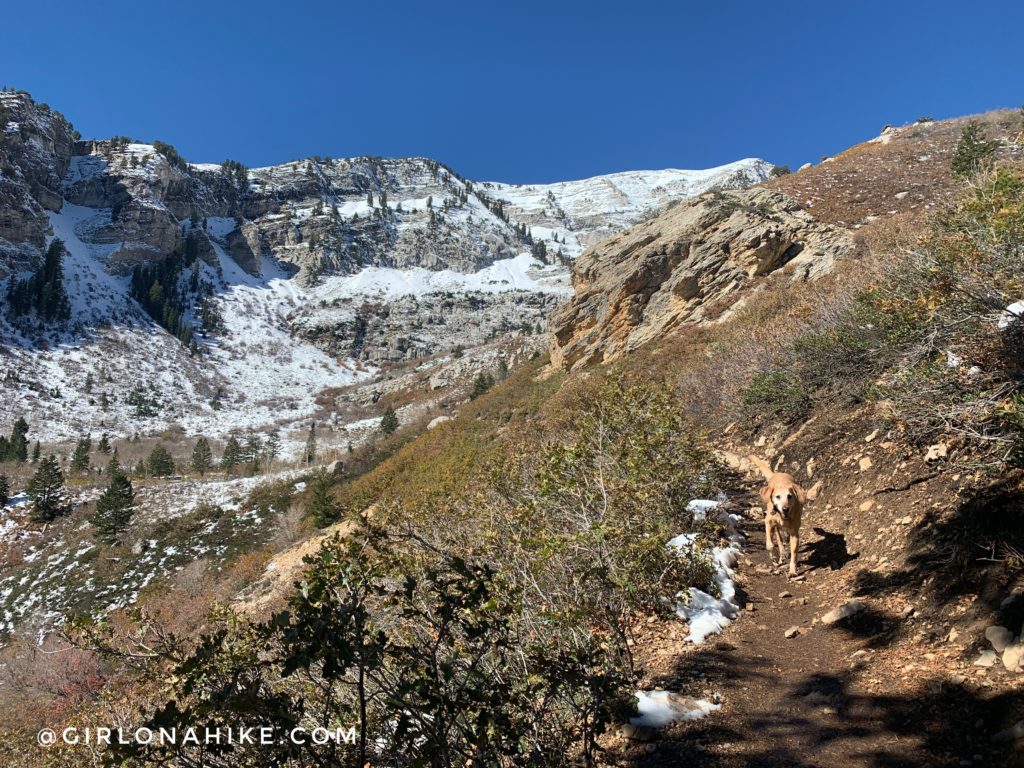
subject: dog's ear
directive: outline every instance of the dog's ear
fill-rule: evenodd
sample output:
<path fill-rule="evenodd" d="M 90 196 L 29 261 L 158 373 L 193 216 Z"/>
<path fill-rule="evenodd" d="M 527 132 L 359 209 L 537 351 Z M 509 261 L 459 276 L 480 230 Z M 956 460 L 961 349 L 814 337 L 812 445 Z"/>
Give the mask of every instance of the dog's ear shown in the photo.
<path fill-rule="evenodd" d="M 798 500 L 801 505 L 806 505 L 807 499 L 807 494 L 804 488 L 800 484 L 795 484 L 794 487 Z"/>
<path fill-rule="evenodd" d="M 771 485 L 765 485 L 760 491 L 759 493 L 765 505 L 769 505 L 771 497 Z"/>

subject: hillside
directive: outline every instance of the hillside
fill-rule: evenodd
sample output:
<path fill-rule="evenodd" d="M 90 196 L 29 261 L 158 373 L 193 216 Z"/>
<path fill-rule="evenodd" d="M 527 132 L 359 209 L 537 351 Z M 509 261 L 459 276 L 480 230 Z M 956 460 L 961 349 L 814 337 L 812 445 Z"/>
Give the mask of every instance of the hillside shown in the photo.
<path fill-rule="evenodd" d="M 315 402 L 325 442 L 355 444 L 324 470 L 283 462 L 201 479 L 136 477 L 145 503 L 117 542 L 98 541 L 89 517 L 99 488 L 87 477 L 71 478 L 75 507 L 44 526 L 28 518 L 28 499 L 19 493 L 5 511 L 0 599 L 8 640 L 0 705 L 9 746 L 57 720 L 83 728 L 113 721 L 147 727 L 226 726 L 255 712 L 277 728 L 358 722 L 356 742 L 238 745 L 211 752 L 188 745 L 112 745 L 108 756 L 131 765 L 323 765 L 942 766 L 1019 764 L 1024 734 L 1024 538 L 1024 327 L 1020 318 L 1024 200 L 1020 115 L 1002 111 L 970 119 L 905 125 L 800 171 L 754 185 L 748 172 L 726 175 L 744 189 L 698 189 L 708 175 L 632 174 L 533 188 L 449 180 L 474 200 L 494 215 L 488 250 L 464 250 L 483 230 L 469 228 L 452 258 L 437 240 L 413 243 L 395 224 L 393 249 L 324 261 L 305 239 L 322 214 L 278 211 L 250 218 L 176 219 L 181 234 L 210 244 L 196 272 L 214 286 L 226 325 L 188 365 L 210 361 L 255 393 L 228 392 L 253 426 L 310 397 L 310 388 L 331 385 Z M 73 294 L 78 312 L 107 313 L 127 279 L 96 254 L 102 244 L 126 262 L 144 257 L 145 247 L 101 242 L 114 217 L 77 199 L 45 214 L 70 245 L 67 262 L 89 290 Z M 761 478 L 751 455 L 793 475 L 807 490 L 797 578 L 764 555 Z M 352 300 L 386 320 L 392 352 L 351 353 Z M 532 240 L 565 247 L 572 264 L 535 264 L 540 248 L 495 258 L 526 224 Z M 247 173 L 254 190 L 319 185 L 291 164 Z M 76 351 L 66 338 L 42 344 L 26 335 L 15 352 L 25 364 Z M 416 193 L 388 188 L 386 220 L 414 226 Z M 421 161 L 384 161 L 403 185 L 440 183 Z M 184 348 L 128 302 L 117 322 L 159 340 Z M 237 428 L 213 410 L 174 416 L 184 431 Z M 71 358 L 24 389 L 64 413 L 43 384 L 83 361 Z M 480 332 L 500 307 L 532 327 Z M 50 764 L 72 766 L 81 753 L 59 746 L 45 755 Z M 253 243 L 271 242 L 286 255 L 265 260 Z M 400 416 L 395 432 L 382 429 L 385 405 Z M 133 460 L 152 444 L 118 443 Z M 189 186 L 218 169 L 192 165 Z M 363 161 L 331 161 L 344 176 Z M 113 151 L 98 145 L 77 165 Z M 444 336 L 442 319 L 466 335 Z"/>
<path fill-rule="evenodd" d="M 699 197 L 646 224 L 624 231 L 584 254 L 574 266 L 575 296 L 552 317 L 552 362 L 572 371 L 606 360 L 645 379 L 670 381 L 685 411 L 705 427 L 735 473 L 726 492 L 748 540 L 737 570 L 738 621 L 708 647 L 686 645 L 674 623 L 651 622 L 641 630 L 641 686 L 719 700 L 722 708 L 707 719 L 624 736 L 615 742 L 635 765 L 962 765 L 983 763 L 1019 765 L 1024 706 L 1019 659 L 1024 609 L 1020 535 L 1024 497 L 1020 464 L 1020 273 L 1018 216 L 1020 209 L 1020 113 L 996 112 L 972 118 L 888 128 L 877 138 L 749 191 Z M 759 455 L 803 484 L 811 500 L 804 516 L 801 575 L 794 581 L 765 556 L 758 473 L 744 456 Z M 981 125 L 989 159 L 966 179 L 949 170 L 969 123 Z M 806 235 L 789 223 L 794 211 L 812 227 Z M 823 232 L 839 250 L 815 247 Z"/>

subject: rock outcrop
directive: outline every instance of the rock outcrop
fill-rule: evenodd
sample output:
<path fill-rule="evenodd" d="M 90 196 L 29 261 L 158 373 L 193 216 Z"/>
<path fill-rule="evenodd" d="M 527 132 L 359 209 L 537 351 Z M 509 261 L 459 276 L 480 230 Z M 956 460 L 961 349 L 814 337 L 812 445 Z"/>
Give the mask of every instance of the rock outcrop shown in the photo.
<path fill-rule="evenodd" d="M 50 226 L 45 212 L 59 210 L 62 204 L 61 180 L 68 167 L 74 140 L 74 129 L 64 117 L 45 105 L 35 103 L 27 93 L 3 91 L 0 95 L 0 276 L 9 269 L 27 266 L 41 251 Z"/>
<path fill-rule="evenodd" d="M 829 271 L 836 260 L 852 252 L 854 243 L 846 230 L 817 222 L 791 199 L 777 192 L 756 188 L 739 191 L 712 192 L 679 204 L 655 219 L 633 227 L 584 252 L 573 265 L 574 298 L 552 314 L 552 364 L 570 369 L 615 358 L 685 324 L 719 319 L 766 276 L 781 270 L 793 281 L 809 281 Z"/>

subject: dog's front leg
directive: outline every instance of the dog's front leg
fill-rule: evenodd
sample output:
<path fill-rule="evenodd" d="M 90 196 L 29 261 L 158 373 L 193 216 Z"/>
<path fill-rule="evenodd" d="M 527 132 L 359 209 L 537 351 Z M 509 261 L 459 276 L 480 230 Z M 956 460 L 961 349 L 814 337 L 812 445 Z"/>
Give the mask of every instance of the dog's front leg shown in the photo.
<path fill-rule="evenodd" d="M 789 540 L 790 546 L 790 554 L 789 575 L 794 578 L 797 574 L 796 561 L 797 563 L 797 554 L 799 546 L 799 532 L 795 534 L 790 534 Z"/>
<path fill-rule="evenodd" d="M 780 524 L 775 527 L 776 542 L 778 551 L 777 565 L 782 565 L 785 561 L 785 547 L 783 537 L 784 530 Z"/>
<path fill-rule="evenodd" d="M 770 513 L 766 513 L 765 522 L 765 537 L 766 549 L 770 560 L 773 564 L 775 561 L 775 557 L 773 553 L 773 527 L 770 518 Z"/>

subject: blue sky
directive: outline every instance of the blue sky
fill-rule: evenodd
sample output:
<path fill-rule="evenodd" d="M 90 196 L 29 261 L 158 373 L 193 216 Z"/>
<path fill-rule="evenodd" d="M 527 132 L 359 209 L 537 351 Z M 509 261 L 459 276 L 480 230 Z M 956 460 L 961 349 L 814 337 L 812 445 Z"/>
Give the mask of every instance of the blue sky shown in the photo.
<path fill-rule="evenodd" d="M 66 114 L 86 137 L 128 136 L 169 141 L 192 161 L 218 162 L 230 156 L 254 167 L 310 155 L 425 155 L 444 161 L 470 178 L 525 182 L 555 181 L 629 169 L 707 167 L 754 155 L 796 167 L 877 134 L 885 123 L 903 123 L 925 114 L 943 118 L 1024 102 L 1023 3 L 818 1 L 814 2 L 612 2 L 395 0 L 262 2 L 50 2 L 5 3 L 0 61 L 0 82 L 27 90 Z"/>

